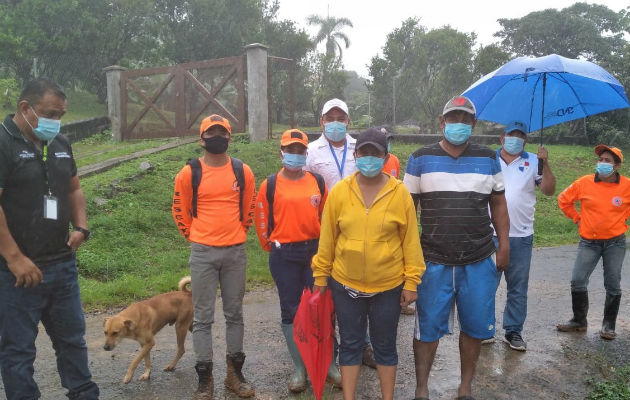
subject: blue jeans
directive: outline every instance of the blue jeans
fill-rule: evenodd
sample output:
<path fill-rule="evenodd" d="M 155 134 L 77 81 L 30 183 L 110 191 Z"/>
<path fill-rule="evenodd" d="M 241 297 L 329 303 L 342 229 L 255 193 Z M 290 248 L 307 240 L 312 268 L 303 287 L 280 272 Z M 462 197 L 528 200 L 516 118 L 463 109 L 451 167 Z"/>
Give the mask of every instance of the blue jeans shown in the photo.
<path fill-rule="evenodd" d="M 272 244 L 269 257 L 269 265 L 271 274 L 277 286 L 280 303 L 282 324 L 292 324 L 299 305 L 304 287 L 312 288 L 314 281 L 310 264 L 313 255 L 317 253 L 318 244 L 318 240 L 310 240 L 308 241 L 282 244 L 279 248 Z"/>
<path fill-rule="evenodd" d="M 579 243 L 577 256 L 573 270 L 571 284 L 571 290 L 575 292 L 582 292 L 587 291 L 588 284 L 590 276 L 594 270 L 600 258 L 603 259 L 604 284 L 607 294 L 612 296 L 621 295 L 622 291 L 620 286 L 621 276 L 622 264 L 626 249 L 626 240 L 625 235 L 621 235 L 614 238 L 603 240 L 590 240 L 581 238 Z"/>
<path fill-rule="evenodd" d="M 84 339 L 85 331 L 85 321 L 82 309 L 78 281 L 78 274 L 75 259 L 42 266 L 43 281 L 35 288 L 15 288 L 15 276 L 5 267 L 0 268 L 0 367 L 6 395 L 8 400 L 21 399 L 36 399 L 40 397 L 40 392 L 33 378 L 33 365 L 36 355 L 35 340 L 38 333 L 38 322 L 42 322 L 51 340 L 56 355 L 58 371 L 62 386 L 68 390 L 67 397 L 71 399 L 99 399 L 99 389 L 93 381 L 88 366 L 87 346 Z"/>
<path fill-rule="evenodd" d="M 398 364 L 398 358 L 396 346 L 397 336 L 397 330 L 400 313 L 400 298 L 403 285 L 380 293 L 372 297 L 356 298 L 350 297 L 343 285 L 331 278 L 329 283 L 332 294 L 340 334 L 339 357 L 339 365 L 343 366 L 362 365 L 362 353 L 366 345 L 366 331 L 369 319 L 370 337 L 374 353 L 375 362 L 379 365 L 394 366 Z"/>
<path fill-rule="evenodd" d="M 507 298 L 503 316 L 503 329 L 507 332 L 521 333 L 527 314 L 527 298 L 529 277 L 533 243 L 533 234 L 525 237 L 509 237 L 510 251 L 510 255 L 508 268 L 504 271 L 505 279 L 507 286 Z M 495 245 L 498 247 L 498 240 L 494 236 Z"/>

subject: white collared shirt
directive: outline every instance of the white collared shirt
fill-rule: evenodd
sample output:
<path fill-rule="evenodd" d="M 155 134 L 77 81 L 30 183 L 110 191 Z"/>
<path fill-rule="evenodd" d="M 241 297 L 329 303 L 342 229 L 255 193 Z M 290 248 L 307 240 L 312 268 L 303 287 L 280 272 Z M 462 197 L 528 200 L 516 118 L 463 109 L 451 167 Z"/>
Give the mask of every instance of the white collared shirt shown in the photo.
<path fill-rule="evenodd" d="M 335 184 L 342 179 L 352 174 L 356 171 L 356 167 L 354 155 L 356 140 L 346 133 L 346 140 L 347 144 L 345 164 L 343 170 L 343 174 L 340 173 L 337 163 L 332 154 L 329 142 L 323 133 L 319 138 L 308 145 L 308 153 L 306 163 L 305 170 L 319 174 L 323 177 L 329 192 Z M 339 165 L 342 165 L 344 146 L 338 147 L 333 147 Z"/>
<path fill-rule="evenodd" d="M 500 148 L 497 153 L 500 162 L 505 184 L 505 194 L 510 222 L 510 227 L 509 236 L 514 237 L 524 237 L 534 234 L 534 218 L 536 198 L 536 186 L 540 184 L 542 180 L 542 175 L 538 175 L 538 160 L 536 154 L 525 152 L 508 164 L 500 157 Z"/>

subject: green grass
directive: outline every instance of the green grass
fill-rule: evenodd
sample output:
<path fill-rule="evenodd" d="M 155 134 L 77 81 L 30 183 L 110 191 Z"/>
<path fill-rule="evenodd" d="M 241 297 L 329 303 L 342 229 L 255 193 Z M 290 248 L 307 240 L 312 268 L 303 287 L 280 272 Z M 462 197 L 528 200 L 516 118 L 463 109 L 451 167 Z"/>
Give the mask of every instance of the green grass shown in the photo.
<path fill-rule="evenodd" d="M 92 239 L 80 248 L 78 255 L 83 299 L 88 309 L 116 306 L 174 289 L 180 277 L 188 273 L 189 245 L 179 234 L 171 217 L 171 203 L 174 177 L 189 158 L 201 154 L 201 149 L 196 142 L 128 162 L 102 173 L 83 178 L 82 185 L 87 200 L 89 224 L 94 234 Z M 577 242 L 578 237 L 575 227 L 559 210 L 554 196 L 548 198 L 539 194 L 536 219 L 536 246 L 550 246 Z M 557 193 L 578 177 L 593 171 L 596 161 L 591 147 L 567 146 L 549 146 L 551 165 L 558 180 Z M 255 173 L 257 186 L 267 176 L 277 171 L 281 165 L 278 153 L 278 139 L 249 145 L 247 135 L 235 135 L 228 153 L 248 163 Z M 89 157 L 82 158 L 88 153 L 101 150 L 111 155 L 142 147 L 161 144 L 163 140 L 116 143 L 98 135 L 73 146 L 80 163 Z M 248 287 L 272 283 L 267 264 L 267 253 L 262 252 L 253 229 L 249 232 L 246 246 L 248 257 Z M 409 156 L 418 146 L 393 143 L 392 150 L 400 158 L 402 171 Z M 151 170 L 141 172 L 138 167 L 142 161 L 148 161 L 155 167 Z M 99 207 L 94 201 L 96 197 L 107 199 L 107 203 Z M 527 149 L 535 152 L 535 145 Z M 628 167 L 622 172 L 628 176 Z"/>
<path fill-rule="evenodd" d="M 607 366 L 603 371 L 603 379 L 599 379 L 592 377 L 587 380 L 587 382 L 590 386 L 589 392 L 586 398 L 588 400 L 626 400 L 630 398 L 630 390 L 628 384 L 630 377 L 630 365 L 626 365 L 620 368 L 616 368 L 612 366 Z"/>
<path fill-rule="evenodd" d="M 70 89 L 66 90 L 67 100 L 67 111 L 62 119 L 62 123 L 67 123 L 79 120 L 95 118 L 96 117 L 107 116 L 107 106 L 103 103 L 99 103 L 96 95 L 85 91 L 79 90 Z"/>

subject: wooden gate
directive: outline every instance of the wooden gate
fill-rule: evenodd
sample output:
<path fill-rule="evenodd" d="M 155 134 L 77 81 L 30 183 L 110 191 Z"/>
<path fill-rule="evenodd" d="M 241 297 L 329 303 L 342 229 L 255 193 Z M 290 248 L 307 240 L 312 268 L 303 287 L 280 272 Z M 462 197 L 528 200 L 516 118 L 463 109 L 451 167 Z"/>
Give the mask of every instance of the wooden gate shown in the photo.
<path fill-rule="evenodd" d="M 217 113 L 229 119 L 234 132 L 244 132 L 246 118 L 245 103 L 244 72 L 245 56 L 224 58 L 176 65 L 177 66 L 122 71 L 120 85 L 121 93 L 121 128 L 122 140 L 198 135 L 200 122 L 208 114 Z"/>

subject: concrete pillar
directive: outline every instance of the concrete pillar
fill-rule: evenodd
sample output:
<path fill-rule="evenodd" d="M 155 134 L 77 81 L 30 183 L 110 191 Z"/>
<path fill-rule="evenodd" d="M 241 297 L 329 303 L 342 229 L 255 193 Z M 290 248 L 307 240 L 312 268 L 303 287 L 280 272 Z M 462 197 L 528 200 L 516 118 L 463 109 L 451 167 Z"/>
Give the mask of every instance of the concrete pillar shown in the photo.
<path fill-rule="evenodd" d="M 118 141 L 122 141 L 121 120 L 122 115 L 121 104 L 121 86 L 120 88 L 121 73 L 127 69 L 123 67 L 115 65 L 104 68 L 106 74 L 107 84 L 107 94 L 108 116 L 111 122 L 111 129 L 114 140 Z"/>
<path fill-rule="evenodd" d="M 267 140 L 269 131 L 268 118 L 268 96 L 267 67 L 268 47 L 259 43 L 255 43 L 245 46 L 247 62 L 247 82 L 248 114 L 248 129 L 250 138 L 250 142 L 257 142 Z"/>

